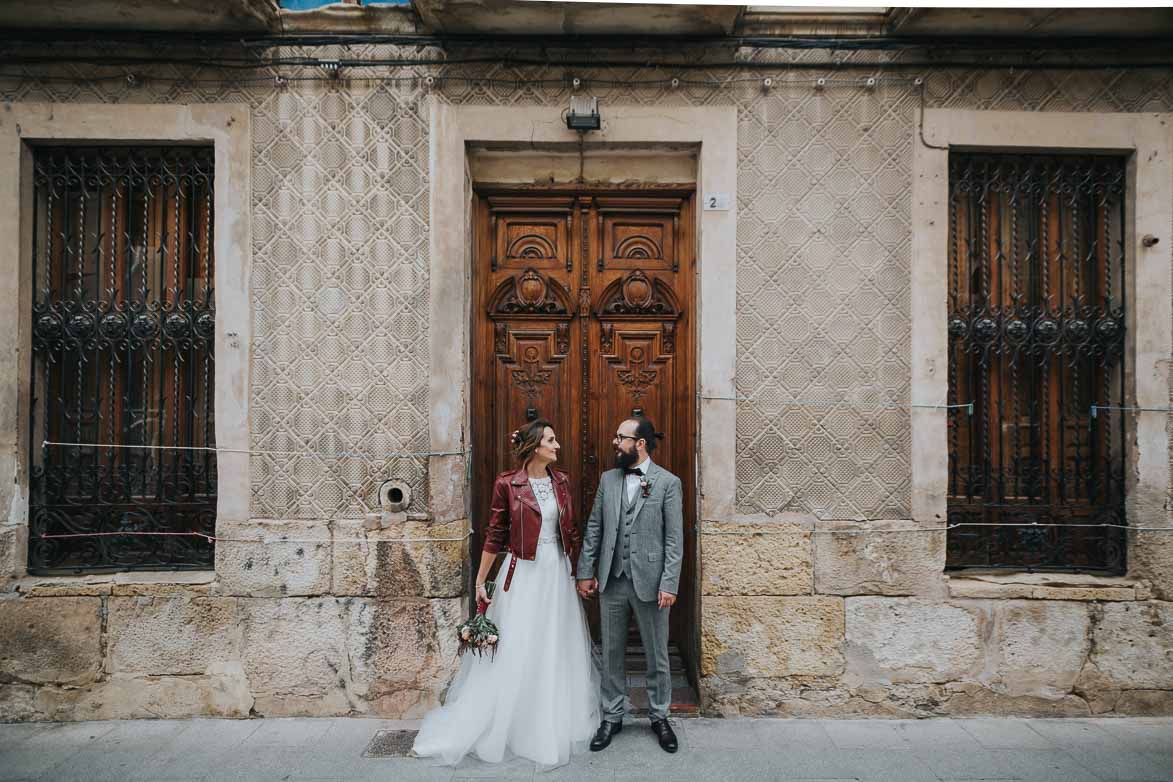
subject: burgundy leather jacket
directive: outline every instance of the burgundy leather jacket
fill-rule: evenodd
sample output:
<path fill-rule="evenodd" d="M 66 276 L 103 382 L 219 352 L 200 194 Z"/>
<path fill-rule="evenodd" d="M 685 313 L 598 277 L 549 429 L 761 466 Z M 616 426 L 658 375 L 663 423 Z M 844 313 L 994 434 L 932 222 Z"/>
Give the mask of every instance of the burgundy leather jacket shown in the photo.
<path fill-rule="evenodd" d="M 517 559 L 534 560 L 542 521 L 540 507 L 529 483 L 525 465 L 520 468 L 500 473 L 495 480 L 483 550 L 495 554 L 507 549 L 514 555 L 503 586 L 506 592 L 511 582 Z M 568 474 L 560 469 L 549 468 L 560 513 L 559 525 L 564 554 L 569 557 L 572 575 L 576 574 L 577 561 L 581 548 L 581 536 L 576 524 L 571 500 Z"/>

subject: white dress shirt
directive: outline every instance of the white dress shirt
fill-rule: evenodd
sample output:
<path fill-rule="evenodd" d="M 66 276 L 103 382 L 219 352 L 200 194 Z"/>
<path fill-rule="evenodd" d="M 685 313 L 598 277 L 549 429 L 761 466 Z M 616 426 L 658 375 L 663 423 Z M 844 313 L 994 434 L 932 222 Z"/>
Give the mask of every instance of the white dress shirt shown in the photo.
<path fill-rule="evenodd" d="M 625 477 L 625 485 L 628 503 L 632 502 L 641 480 L 641 476 L 628 473 Z M 641 463 L 635 467 L 645 477 L 651 462 L 650 456 Z"/>

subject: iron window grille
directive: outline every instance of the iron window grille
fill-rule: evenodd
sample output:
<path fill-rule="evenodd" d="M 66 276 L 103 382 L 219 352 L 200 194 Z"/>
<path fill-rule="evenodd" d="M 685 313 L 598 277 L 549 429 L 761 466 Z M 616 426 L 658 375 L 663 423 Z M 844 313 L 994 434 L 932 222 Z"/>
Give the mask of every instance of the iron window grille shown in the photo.
<path fill-rule="evenodd" d="M 212 569 L 213 541 L 195 536 L 157 533 L 214 533 L 217 490 L 214 422 L 214 158 L 210 147 L 40 147 L 33 150 L 33 272 L 29 572 L 39 574 L 104 570 Z"/>
<path fill-rule="evenodd" d="M 1125 523 L 1125 423 L 1122 415 L 1100 406 L 1121 406 L 1124 398 L 1125 266 L 1125 161 L 1117 156 L 950 153 L 949 333 L 949 403 L 974 406 L 949 409 L 948 523 L 986 525 L 955 528 L 948 532 L 947 566 L 1124 573 L 1125 530 L 1104 525 Z"/>

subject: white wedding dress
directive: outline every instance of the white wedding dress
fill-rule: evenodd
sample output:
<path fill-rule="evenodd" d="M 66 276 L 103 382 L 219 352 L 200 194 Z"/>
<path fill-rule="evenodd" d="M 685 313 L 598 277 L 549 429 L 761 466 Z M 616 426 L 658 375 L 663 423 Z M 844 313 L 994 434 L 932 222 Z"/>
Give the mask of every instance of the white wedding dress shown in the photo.
<path fill-rule="evenodd" d="M 487 762 L 500 762 L 520 755 L 544 767 L 564 765 L 573 753 L 584 750 L 600 721 L 598 673 L 591 656 L 591 643 L 584 612 L 576 592 L 569 562 L 562 549 L 558 523 L 558 508 L 550 478 L 529 479 L 542 512 L 542 525 L 534 561 L 519 560 L 507 593 L 499 582 L 486 614 L 498 627 L 500 638 L 495 656 L 463 654 L 459 671 L 449 689 L 444 705 L 427 714 L 412 748 L 416 756 L 436 758 L 448 765 L 457 765 L 468 752 Z M 513 555 L 509 553 L 499 572 L 506 573 Z"/>

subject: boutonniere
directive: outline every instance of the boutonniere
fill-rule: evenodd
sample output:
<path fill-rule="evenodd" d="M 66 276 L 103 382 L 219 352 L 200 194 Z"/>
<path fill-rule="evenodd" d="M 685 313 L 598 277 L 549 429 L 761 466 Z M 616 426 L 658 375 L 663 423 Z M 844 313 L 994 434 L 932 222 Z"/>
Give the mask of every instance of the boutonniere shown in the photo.
<path fill-rule="evenodd" d="M 646 477 L 642 477 L 639 484 L 643 498 L 648 498 L 653 485 Z"/>

